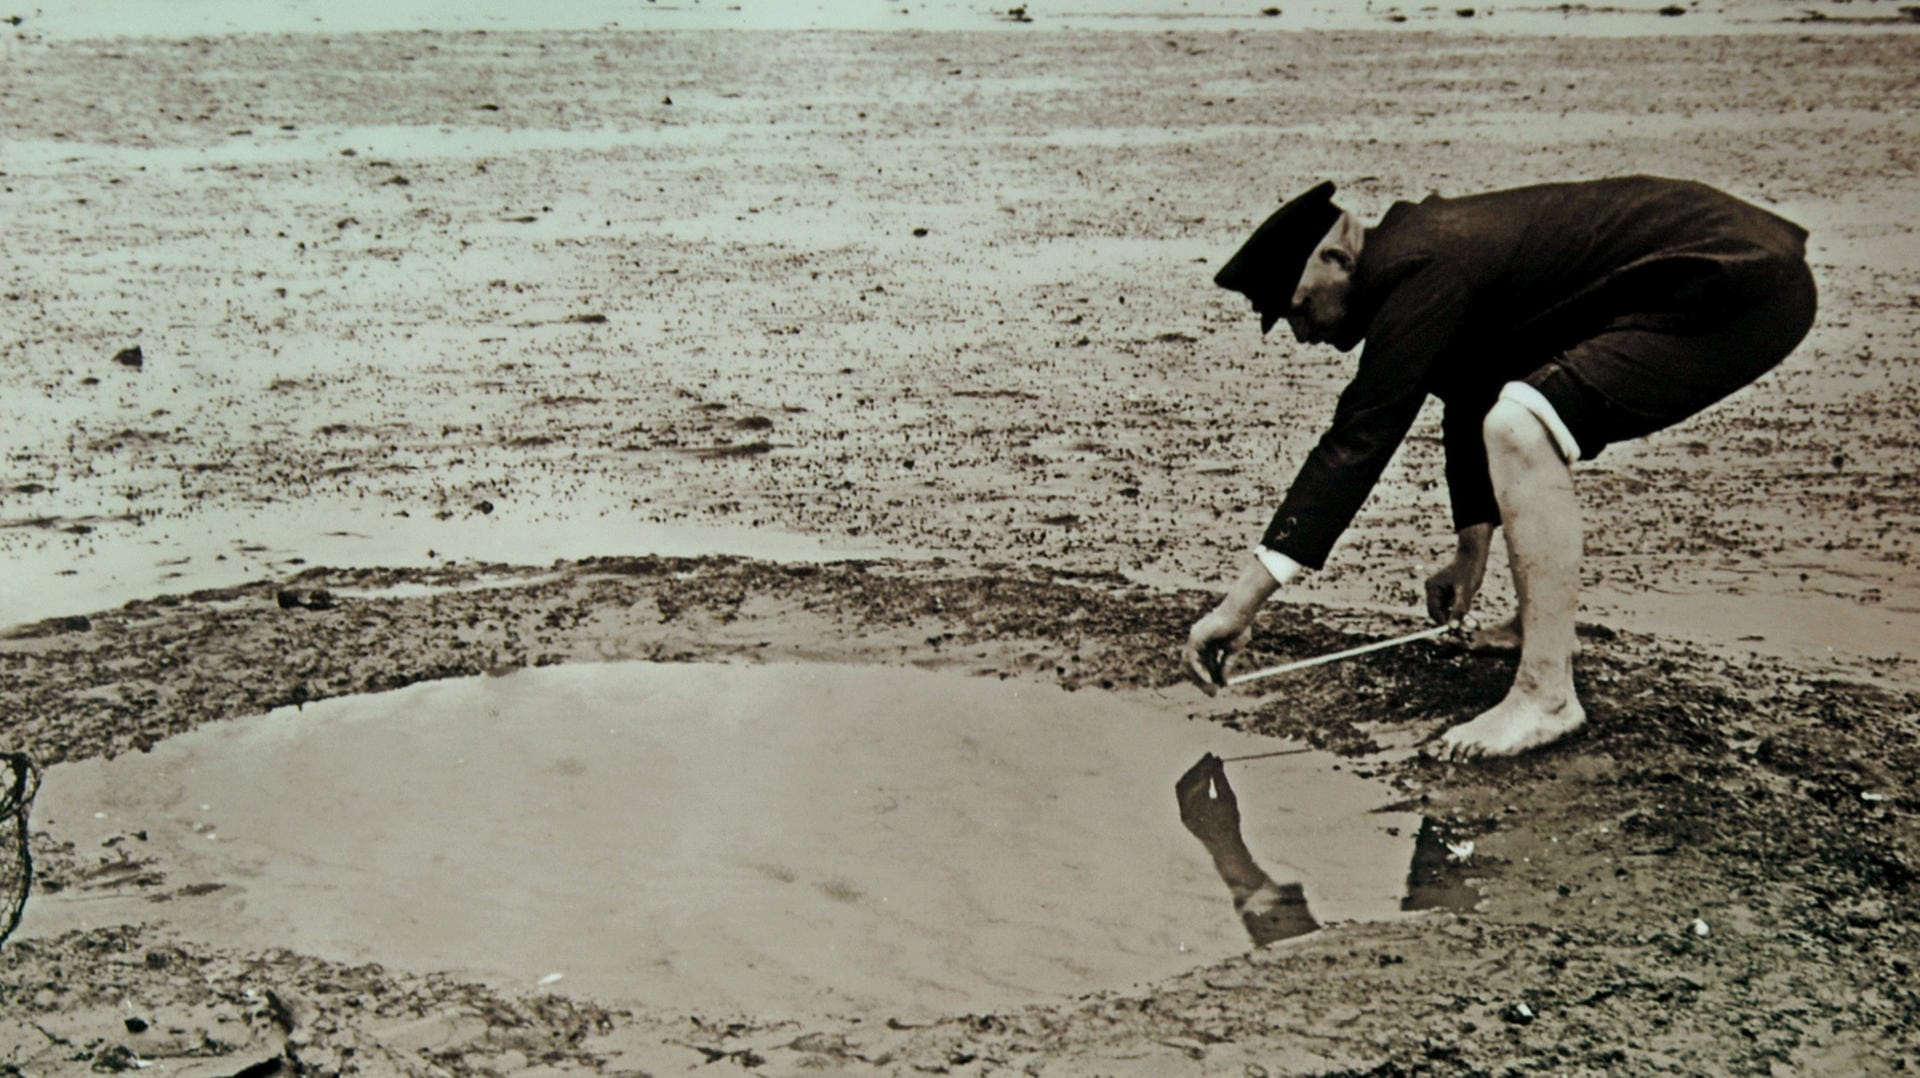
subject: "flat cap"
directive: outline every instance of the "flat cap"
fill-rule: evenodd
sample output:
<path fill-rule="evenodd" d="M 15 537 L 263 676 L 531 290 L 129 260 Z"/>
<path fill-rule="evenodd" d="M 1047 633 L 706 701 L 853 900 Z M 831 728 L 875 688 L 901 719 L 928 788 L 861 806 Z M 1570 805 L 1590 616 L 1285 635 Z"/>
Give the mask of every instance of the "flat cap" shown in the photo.
<path fill-rule="evenodd" d="M 1292 297 L 1312 253 L 1342 212 L 1332 202 L 1336 186 L 1328 180 L 1287 202 L 1264 221 L 1215 276 L 1214 282 L 1223 288 L 1245 294 L 1260 314 L 1262 334 L 1268 332 L 1290 306 Z"/>

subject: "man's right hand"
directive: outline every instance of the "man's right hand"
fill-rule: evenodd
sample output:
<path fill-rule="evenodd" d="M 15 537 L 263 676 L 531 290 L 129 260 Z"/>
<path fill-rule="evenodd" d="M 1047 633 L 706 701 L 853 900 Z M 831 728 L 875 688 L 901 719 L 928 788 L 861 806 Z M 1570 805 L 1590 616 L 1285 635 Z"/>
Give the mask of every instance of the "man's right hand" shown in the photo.
<path fill-rule="evenodd" d="M 1257 557 L 1250 559 L 1215 608 L 1193 625 L 1182 653 L 1183 667 L 1187 676 L 1210 697 L 1226 684 L 1226 667 L 1230 659 L 1248 644 L 1257 611 L 1281 584 Z"/>
<path fill-rule="evenodd" d="M 1226 686 L 1226 667 L 1229 660 L 1246 646 L 1250 639 L 1252 618 L 1250 613 L 1244 615 L 1228 600 L 1224 600 L 1192 626 L 1183 654 L 1186 675 L 1209 696 L 1215 695 L 1219 688 Z"/>

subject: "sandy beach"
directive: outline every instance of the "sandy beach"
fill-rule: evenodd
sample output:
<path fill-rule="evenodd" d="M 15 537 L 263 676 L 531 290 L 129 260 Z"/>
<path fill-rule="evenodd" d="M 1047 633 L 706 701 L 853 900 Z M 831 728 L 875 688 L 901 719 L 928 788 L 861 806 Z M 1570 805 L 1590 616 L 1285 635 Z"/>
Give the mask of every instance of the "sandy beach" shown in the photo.
<path fill-rule="evenodd" d="M 1149 11 L 1121 5 L 77 5 L 0 25 L 0 749 L 29 752 L 46 772 L 23 930 L 0 946 L 0 1073 L 1892 1073 L 1920 1062 L 1920 20 L 1897 4 L 1262 8 L 1196 1 Z M 1570 741 L 1513 762 L 1443 768 L 1414 751 L 1424 739 L 1499 697 L 1512 662 L 1424 642 L 1212 702 L 1179 683 L 1172 649 L 1238 566 L 1333 406 L 1354 362 L 1262 339 L 1211 273 L 1278 197 L 1332 178 L 1367 218 L 1427 194 L 1640 171 L 1703 180 L 1807 225 L 1822 311 L 1811 335 L 1776 371 L 1699 418 L 1598 458 L 1574 474 L 1587 520 L 1577 669 L 1594 722 Z M 1420 580 L 1451 551 L 1436 404 L 1417 427 L 1325 569 L 1265 613 L 1250 662 L 1283 662 L 1420 627 Z M 1210 751 L 1310 750 L 1233 772 L 1262 863 L 1302 881 L 1327 927 L 1255 949 L 1203 851 L 1178 827 L 1172 780 Z M 436 746 L 512 746 L 463 787 Z M 637 880 L 680 880 L 678 915 L 620 900 Z M 301 838 L 299 819 L 370 812 L 367 831 Z M 495 916 L 541 919 L 512 946 L 472 948 Z M 623 956 L 592 942 L 662 949 L 623 989 Z M 1416 833 L 1446 836 L 1438 864 L 1407 865 Z M 1398 909 L 1421 886 L 1471 895 L 1441 907 Z M 1510 608 L 1502 555 L 1481 605 Z M 594 722 L 644 737 L 598 752 Z M 711 675 L 715 711 L 673 673 Z M 651 846 L 663 833 L 707 835 L 697 850 Z M 836 686 L 803 692 L 776 680 L 796 670 Z"/>

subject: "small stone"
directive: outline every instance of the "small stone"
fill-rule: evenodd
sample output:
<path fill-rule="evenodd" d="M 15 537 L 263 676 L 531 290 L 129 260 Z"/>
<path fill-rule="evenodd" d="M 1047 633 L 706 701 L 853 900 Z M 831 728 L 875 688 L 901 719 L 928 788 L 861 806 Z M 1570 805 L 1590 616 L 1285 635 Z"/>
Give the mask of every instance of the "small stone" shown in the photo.
<path fill-rule="evenodd" d="M 149 1023 L 141 1017 L 131 1016 L 124 1020 L 125 1027 L 130 1034 L 139 1034 L 145 1032 L 149 1027 Z"/>
<path fill-rule="evenodd" d="M 144 364 L 144 355 L 141 346 L 135 345 L 121 350 L 113 356 L 113 362 L 132 369 L 142 369 Z"/>

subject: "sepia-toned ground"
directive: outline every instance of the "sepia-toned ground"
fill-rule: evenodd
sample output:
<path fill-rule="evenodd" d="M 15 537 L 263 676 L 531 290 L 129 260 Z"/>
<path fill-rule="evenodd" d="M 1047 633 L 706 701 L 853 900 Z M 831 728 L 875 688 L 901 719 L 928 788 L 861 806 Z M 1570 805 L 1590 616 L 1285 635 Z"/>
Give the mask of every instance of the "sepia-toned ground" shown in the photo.
<path fill-rule="evenodd" d="M 1473 853 L 1449 869 L 1485 895 L 1477 909 L 1331 928 L 1150 985 L 931 1021 L 674 1012 L 212 940 L 117 920 L 0 947 L 0 1067 L 38 1075 L 163 1065 L 168 1073 L 447 1073 L 753 1071 L 1160 1073 L 1885 1073 L 1920 1063 L 1914 770 L 1920 766 L 1920 598 L 1912 431 L 1920 420 L 1919 31 L 1886 23 L 1668 37 L 1207 28 L 845 32 L 590 31 L 16 38 L 0 45 L 0 262 L 0 549 L 9 574 L 0 612 L 0 741 L 50 765 L 145 749 L 173 733 L 290 704 L 520 666 L 607 660 L 908 664 L 1106 691 L 1326 749 L 1386 783 Z M 1813 335 L 1781 368 L 1706 415 L 1577 470 L 1587 521 L 1581 681 L 1594 722 L 1570 742 L 1518 761 L 1447 769 L 1408 749 L 1499 696 L 1507 666 L 1429 643 L 1297 675 L 1279 695 L 1212 706 L 1177 685 L 1171 650 L 1257 535 L 1353 361 L 1267 339 L 1210 274 L 1273 201 L 1325 176 L 1368 218 L 1399 198 L 1628 171 L 1700 178 L 1806 223 L 1824 306 Z M 1253 662 L 1306 656 L 1415 627 L 1419 581 L 1448 550 L 1436 415 L 1427 414 L 1326 569 L 1267 612 Z M 177 896 L 128 840 L 92 850 L 40 839 L 42 893 Z"/>

